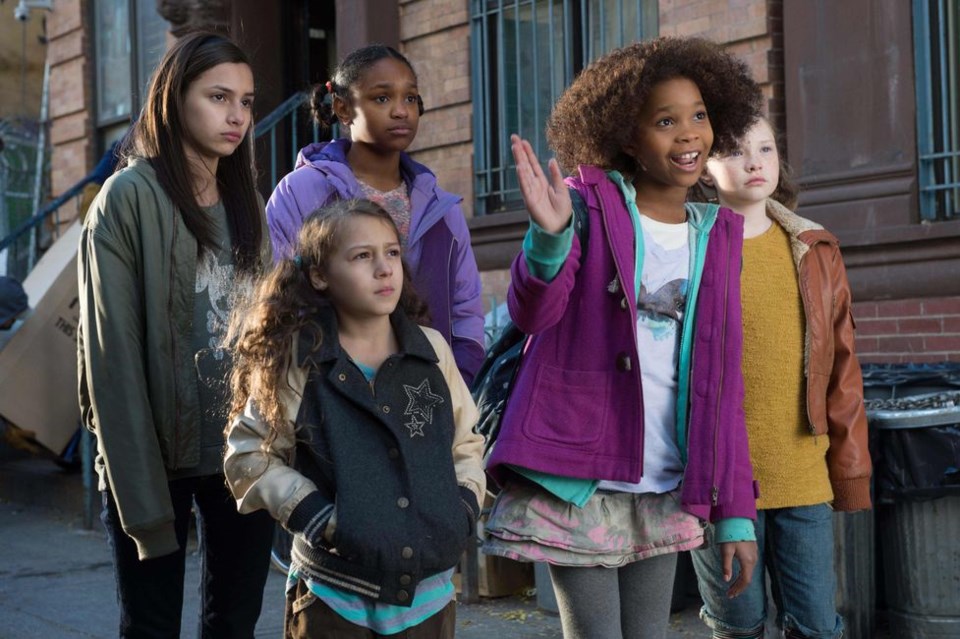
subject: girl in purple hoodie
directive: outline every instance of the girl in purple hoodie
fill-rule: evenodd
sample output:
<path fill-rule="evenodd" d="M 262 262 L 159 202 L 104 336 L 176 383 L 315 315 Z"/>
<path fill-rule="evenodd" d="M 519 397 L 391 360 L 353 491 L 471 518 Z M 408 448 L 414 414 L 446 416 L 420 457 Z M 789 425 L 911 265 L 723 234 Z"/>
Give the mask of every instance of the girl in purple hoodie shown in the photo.
<path fill-rule="evenodd" d="M 290 256 L 301 226 L 308 215 L 332 200 L 362 198 L 376 202 L 389 212 L 400 231 L 404 251 L 418 293 L 428 302 L 432 327 L 439 331 L 451 346 L 461 375 L 469 385 L 484 358 L 483 335 L 484 324 L 480 279 L 465 220 L 459 204 L 462 198 L 439 189 L 435 175 L 425 166 L 412 160 L 406 151 L 415 138 L 424 108 L 415 71 L 409 61 L 395 49 L 382 45 L 371 45 L 355 50 L 340 63 L 330 81 L 315 89 L 313 98 L 314 116 L 321 126 L 328 129 L 336 121 L 350 138 L 312 144 L 300 150 L 295 169 L 281 180 L 265 208 L 276 261 Z"/>

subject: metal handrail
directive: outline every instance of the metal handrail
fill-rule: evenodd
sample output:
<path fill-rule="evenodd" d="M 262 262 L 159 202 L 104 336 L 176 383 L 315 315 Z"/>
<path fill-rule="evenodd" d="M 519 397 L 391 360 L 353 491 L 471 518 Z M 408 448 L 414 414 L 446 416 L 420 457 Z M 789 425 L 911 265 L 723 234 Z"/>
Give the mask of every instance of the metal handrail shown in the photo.
<path fill-rule="evenodd" d="M 4 238 L 0 242 L 0 252 L 12 245 L 24 235 L 40 224 L 48 217 L 54 213 L 68 201 L 79 194 L 86 185 L 93 181 L 93 176 L 87 176 L 75 184 L 62 194 L 42 208 L 38 213 L 24 221 L 14 229 Z"/>
<path fill-rule="evenodd" d="M 267 133 L 277 125 L 282 119 L 295 111 L 305 102 L 309 99 L 309 95 L 305 92 L 299 92 L 289 97 L 282 103 L 255 125 L 255 137 L 258 138 Z"/>
<path fill-rule="evenodd" d="M 278 184 L 277 143 L 276 127 L 285 119 L 289 117 L 291 128 L 291 145 L 293 152 L 293 162 L 296 162 L 296 155 L 299 150 L 298 137 L 298 115 L 300 107 L 309 100 L 309 94 L 305 92 L 300 92 L 287 99 L 270 114 L 257 124 L 255 131 L 255 137 L 259 139 L 264 136 L 268 136 L 270 148 L 270 183 L 274 185 Z M 315 121 L 312 128 L 313 140 L 315 143 L 319 138 L 319 130 Z"/>

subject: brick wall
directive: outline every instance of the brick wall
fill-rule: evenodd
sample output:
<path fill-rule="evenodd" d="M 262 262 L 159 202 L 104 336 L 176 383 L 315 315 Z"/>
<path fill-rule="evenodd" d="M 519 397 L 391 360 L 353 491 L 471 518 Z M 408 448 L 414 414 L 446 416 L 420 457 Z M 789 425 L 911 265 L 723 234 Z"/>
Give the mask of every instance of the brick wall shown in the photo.
<path fill-rule="evenodd" d="M 854 307 L 854 315 L 857 326 L 856 347 L 861 363 L 922 363 L 951 361 L 960 362 L 960 297 L 950 297 L 856 303 Z"/>
<path fill-rule="evenodd" d="M 501 269 L 497 270 L 487 271 L 481 273 L 481 278 L 484 294 L 484 311 L 488 312 L 492 309 L 494 304 L 499 305 L 505 302 L 510 282 L 510 273 L 509 269 Z"/>
<path fill-rule="evenodd" d="M 426 109 L 418 134 L 410 150 L 414 158 L 428 166 L 436 173 L 440 184 L 444 189 L 462 196 L 464 213 L 471 218 L 473 211 L 472 115 L 470 89 L 470 36 L 468 3 L 464 0 L 399 0 L 401 49 L 416 69 Z"/>
<path fill-rule="evenodd" d="M 463 196 L 465 213 L 472 216 L 472 116 L 470 97 L 469 3 L 464 0 L 400 0 L 401 46 L 418 70 L 427 111 L 413 149 L 416 158 L 433 168 L 444 188 Z M 782 0 L 660 0 L 660 34 L 667 35 L 701 36 L 724 44 L 746 62 L 764 91 L 767 112 L 779 130 L 784 130 Z M 859 303 L 853 308 L 858 328 L 857 349 L 863 363 L 960 361 L 960 297 Z M 509 284 L 509 270 L 482 272 L 485 310 L 489 311 L 492 301 L 504 302 Z"/>
<path fill-rule="evenodd" d="M 0 10 L 0 119 L 11 119 L 21 117 L 35 120 L 39 117 L 46 49 L 42 40 L 46 35 L 43 17 L 44 11 L 37 9 L 30 10 L 30 19 L 24 23 L 14 19 L 12 4 L 4 4 Z"/>
<path fill-rule="evenodd" d="M 88 7 L 85 0 L 58 0 L 48 18 L 49 58 L 51 67 L 49 106 L 51 157 L 51 196 L 58 196 L 84 176 L 92 166 L 93 152 L 93 138 L 91 108 L 93 75 L 88 34 L 83 27 Z M 61 217 L 70 220 L 77 216 L 76 203 L 72 202 L 60 208 Z"/>

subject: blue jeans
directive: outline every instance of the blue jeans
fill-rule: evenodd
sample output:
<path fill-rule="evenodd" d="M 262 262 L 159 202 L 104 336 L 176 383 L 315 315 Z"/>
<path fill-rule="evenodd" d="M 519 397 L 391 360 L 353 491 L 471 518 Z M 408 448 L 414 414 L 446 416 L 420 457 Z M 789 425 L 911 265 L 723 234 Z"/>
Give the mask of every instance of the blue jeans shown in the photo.
<path fill-rule="evenodd" d="M 767 611 L 764 573 L 769 574 L 773 598 L 777 611 L 778 627 L 793 634 L 814 639 L 833 639 L 842 636 L 842 620 L 835 608 L 836 586 L 832 510 L 826 503 L 812 506 L 759 510 L 756 524 L 758 560 L 750 587 L 737 598 L 729 599 L 726 594 L 730 584 L 723 581 L 719 547 L 713 543 L 713 526 L 706 531 L 709 547 L 691 553 L 704 605 L 700 617 L 714 632 L 714 637 L 762 637 Z M 734 561 L 734 580 L 739 572 L 739 565 Z"/>
<path fill-rule="evenodd" d="M 109 490 L 103 493 L 104 510 L 101 515 L 114 560 L 120 616 L 119 637 L 126 639 L 176 639 L 180 637 L 187 539 L 192 507 L 196 507 L 201 560 L 199 637 L 203 639 L 253 639 L 268 573 L 274 521 L 265 510 L 242 516 L 238 513 L 233 499 L 226 487 L 223 475 L 180 479 L 168 482 L 175 515 L 175 529 L 180 548 L 172 554 L 140 561 L 134 541 L 122 529 L 115 502 Z"/>

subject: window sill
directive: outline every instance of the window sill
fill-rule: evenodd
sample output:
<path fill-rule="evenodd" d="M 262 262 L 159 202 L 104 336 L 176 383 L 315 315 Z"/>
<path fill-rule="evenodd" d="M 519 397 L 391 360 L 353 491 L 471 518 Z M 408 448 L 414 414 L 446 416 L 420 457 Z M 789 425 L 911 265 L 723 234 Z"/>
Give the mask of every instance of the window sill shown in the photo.
<path fill-rule="evenodd" d="M 528 215 L 525 209 L 518 209 L 478 216 L 468 219 L 468 225 L 471 235 L 471 242 L 477 261 L 480 271 L 504 269 L 509 267 L 513 259 L 520 251 L 523 238 L 528 228 Z"/>

